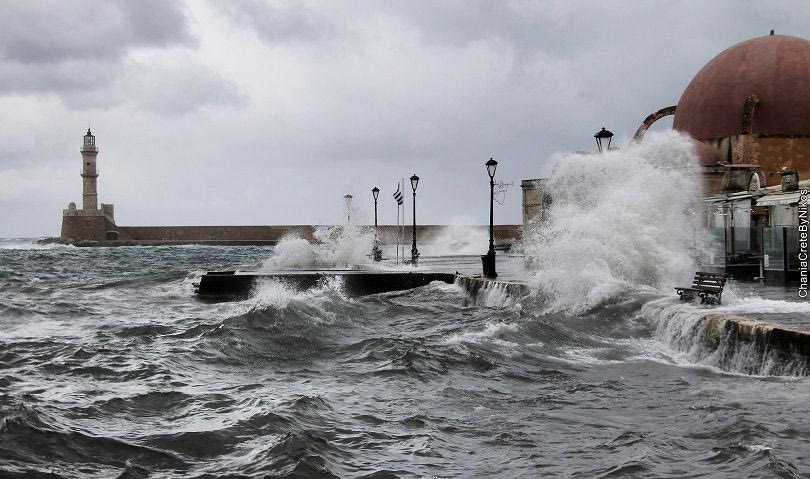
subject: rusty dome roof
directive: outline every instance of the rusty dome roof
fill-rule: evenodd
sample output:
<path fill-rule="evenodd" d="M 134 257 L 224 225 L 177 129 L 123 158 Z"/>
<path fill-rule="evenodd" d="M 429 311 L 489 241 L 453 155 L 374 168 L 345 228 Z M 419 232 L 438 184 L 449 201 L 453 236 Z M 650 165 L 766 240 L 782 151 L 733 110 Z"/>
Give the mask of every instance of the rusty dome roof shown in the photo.
<path fill-rule="evenodd" d="M 678 103 L 673 125 L 675 129 L 688 133 L 697 140 L 732 136 L 740 133 L 745 100 L 752 94 L 756 94 L 760 101 L 754 113 L 753 133 L 764 134 L 810 135 L 810 47 L 810 41 L 796 37 L 781 35 L 770 35 L 752 39 L 735 45 L 720 53 L 700 70 L 683 93 Z"/>

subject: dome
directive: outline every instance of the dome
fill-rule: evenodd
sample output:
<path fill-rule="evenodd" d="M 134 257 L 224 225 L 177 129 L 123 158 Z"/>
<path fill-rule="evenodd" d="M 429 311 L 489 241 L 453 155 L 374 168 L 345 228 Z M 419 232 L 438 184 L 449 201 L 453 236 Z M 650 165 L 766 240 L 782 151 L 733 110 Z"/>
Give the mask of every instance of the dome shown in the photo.
<path fill-rule="evenodd" d="M 810 41 L 796 37 L 780 35 L 768 35 L 743 42 L 726 49 L 702 68 L 693 79 L 680 98 L 675 114 L 673 127 L 701 140 L 733 136 L 740 133 L 745 100 L 752 94 L 756 94 L 760 100 L 755 109 L 752 134 L 810 135 L 810 68 Z"/>

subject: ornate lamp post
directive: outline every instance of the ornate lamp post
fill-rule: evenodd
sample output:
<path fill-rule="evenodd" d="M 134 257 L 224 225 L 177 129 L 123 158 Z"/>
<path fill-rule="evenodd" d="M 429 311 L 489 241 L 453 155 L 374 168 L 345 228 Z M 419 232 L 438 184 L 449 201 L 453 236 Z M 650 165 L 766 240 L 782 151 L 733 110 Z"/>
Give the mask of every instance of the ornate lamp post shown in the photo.
<path fill-rule="evenodd" d="M 490 207 L 489 230 L 489 248 L 487 254 L 482 255 L 483 271 L 483 275 L 486 277 L 493 278 L 497 277 L 495 262 L 494 235 L 493 217 L 494 199 L 494 177 L 498 163 L 498 162 L 490 158 L 485 164 L 490 180 Z"/>
<path fill-rule="evenodd" d="M 416 212 L 415 203 L 416 191 L 419 181 L 419 177 L 414 174 L 410 179 L 411 184 L 413 191 L 413 219 L 412 234 L 413 240 L 411 254 L 412 252 L 411 261 L 412 265 L 416 266 L 418 262 L 419 253 L 417 248 L 416 237 Z"/>
<path fill-rule="evenodd" d="M 351 201 L 353 197 L 351 194 L 346 194 L 344 197 L 347 209 L 347 225 L 350 224 L 351 203 Z"/>
<path fill-rule="evenodd" d="M 372 250 L 372 257 L 374 261 L 381 261 L 382 257 L 382 253 L 379 247 L 378 232 L 377 207 L 377 203 L 380 190 L 375 186 L 372 191 L 374 202 L 374 215 L 375 237 L 375 241 L 374 246 Z"/>
<path fill-rule="evenodd" d="M 604 127 L 594 135 L 597 145 L 599 153 L 609 150 L 610 145 L 612 137 L 615 135 Z M 606 144 L 603 150 L 603 144 L 606 140 Z"/>

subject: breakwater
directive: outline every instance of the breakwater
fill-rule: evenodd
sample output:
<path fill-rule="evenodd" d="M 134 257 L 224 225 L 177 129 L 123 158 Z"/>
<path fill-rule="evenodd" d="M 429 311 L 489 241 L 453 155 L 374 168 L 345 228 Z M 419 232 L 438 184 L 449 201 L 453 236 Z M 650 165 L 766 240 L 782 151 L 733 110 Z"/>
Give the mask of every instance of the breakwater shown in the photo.
<path fill-rule="evenodd" d="M 115 239 L 103 240 L 86 240 L 71 238 L 53 238 L 45 241 L 86 246 L 157 245 L 201 244 L 216 245 L 274 245 L 287 236 L 294 236 L 310 241 L 317 241 L 316 229 L 325 228 L 339 228 L 343 226 L 303 225 L 256 225 L 252 226 L 115 226 Z M 439 238 L 449 228 L 476 234 L 488 233 L 488 225 L 453 226 L 447 225 L 417 225 L 416 231 L 419 242 L 430 242 Z M 520 239 L 522 232 L 522 225 L 494 225 L 495 242 L 512 242 Z M 381 225 L 377 228 L 381 244 L 395 244 L 402 233 L 402 229 L 394 225 Z M 405 226 L 404 231 L 405 242 L 410 243 L 412 232 L 411 226 Z M 367 226 L 368 230 L 373 230 L 374 226 Z"/>
<path fill-rule="evenodd" d="M 689 360 L 717 367 L 730 372 L 757 375 L 803 376 L 810 374 L 810 330 L 787 327 L 741 315 L 714 312 L 710 309 L 696 308 L 688 304 L 674 303 L 670 300 L 656 300 L 642 306 L 641 314 L 654 329 L 655 336 L 673 349 L 684 354 Z"/>

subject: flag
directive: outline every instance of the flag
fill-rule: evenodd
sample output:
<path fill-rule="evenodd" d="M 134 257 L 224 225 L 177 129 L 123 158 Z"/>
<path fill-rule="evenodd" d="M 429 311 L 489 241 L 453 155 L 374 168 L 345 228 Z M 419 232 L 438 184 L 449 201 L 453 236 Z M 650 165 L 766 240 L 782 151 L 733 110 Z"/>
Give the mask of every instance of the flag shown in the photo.
<path fill-rule="evenodd" d="M 403 196 L 400 190 L 400 186 L 398 183 L 396 191 L 393 194 L 394 199 L 397 201 L 398 205 L 402 205 L 403 203 Z"/>

